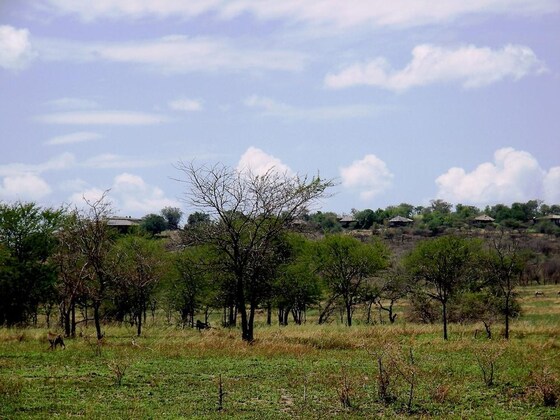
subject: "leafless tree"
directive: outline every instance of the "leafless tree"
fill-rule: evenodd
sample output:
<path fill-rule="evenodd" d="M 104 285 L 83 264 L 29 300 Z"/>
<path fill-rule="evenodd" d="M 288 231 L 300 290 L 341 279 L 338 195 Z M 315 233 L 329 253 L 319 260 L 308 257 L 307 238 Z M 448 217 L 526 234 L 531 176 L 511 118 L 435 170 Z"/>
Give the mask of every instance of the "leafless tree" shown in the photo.
<path fill-rule="evenodd" d="M 248 171 L 239 171 L 220 164 L 212 166 L 196 166 L 192 163 L 180 163 L 178 167 L 185 177 L 179 181 L 186 183 L 186 202 L 195 209 L 209 214 L 212 222 L 196 225 L 187 231 L 187 243 L 208 244 L 221 254 L 222 268 L 235 278 L 235 300 L 241 319 L 242 339 L 249 342 L 253 341 L 254 337 L 253 329 L 255 312 L 270 279 L 271 265 L 279 263 L 275 254 L 275 246 L 293 220 L 304 214 L 310 205 L 325 196 L 326 189 L 334 184 L 318 177 L 308 178 L 279 173 L 274 168 L 261 175 L 257 175 Z"/>

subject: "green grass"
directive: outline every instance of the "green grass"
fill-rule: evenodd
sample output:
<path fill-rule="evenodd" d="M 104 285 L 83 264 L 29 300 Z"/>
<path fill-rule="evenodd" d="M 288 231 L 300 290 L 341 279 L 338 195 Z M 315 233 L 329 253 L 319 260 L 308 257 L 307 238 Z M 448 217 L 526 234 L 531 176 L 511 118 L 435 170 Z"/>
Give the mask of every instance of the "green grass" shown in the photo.
<path fill-rule="evenodd" d="M 560 417 L 559 407 L 544 407 L 542 396 L 534 380 L 540 377 L 557 386 L 560 373 L 560 325 L 558 321 L 558 299 L 552 296 L 553 287 L 549 287 L 551 297 L 537 298 L 526 289 L 520 294 L 525 316 L 512 324 L 512 338 L 507 344 L 499 340 L 473 339 L 475 325 L 451 325 L 449 342 L 441 340 L 441 325 L 398 324 L 394 325 L 357 325 L 350 328 L 334 324 L 279 327 L 259 325 L 256 331 L 256 342 L 251 345 L 241 342 L 239 331 L 216 328 L 202 332 L 149 325 L 143 336 L 132 343 L 133 329 L 124 327 L 107 327 L 106 337 L 100 351 L 92 338 L 93 330 L 84 330 L 84 336 L 66 341 L 67 350 L 48 351 L 45 329 L 0 329 L 0 418 L 18 419 L 58 417 L 113 418 L 378 418 L 470 418 L 539 419 Z M 393 401 L 385 404 L 378 399 L 377 363 L 374 354 L 382 348 L 388 349 L 392 357 L 383 361 L 391 373 Z M 477 359 L 497 354 L 495 384 L 489 388 L 484 382 Z M 415 373 L 415 396 L 410 412 L 406 408 L 408 387 L 396 368 Z M 218 411 L 218 395 L 220 376 L 224 392 L 223 410 Z M 344 407 L 339 398 L 344 391 L 349 395 L 350 407 Z M 414 366 L 408 363 L 409 348 L 413 348 Z M 117 375 L 118 368 L 125 371 L 119 386 Z"/>

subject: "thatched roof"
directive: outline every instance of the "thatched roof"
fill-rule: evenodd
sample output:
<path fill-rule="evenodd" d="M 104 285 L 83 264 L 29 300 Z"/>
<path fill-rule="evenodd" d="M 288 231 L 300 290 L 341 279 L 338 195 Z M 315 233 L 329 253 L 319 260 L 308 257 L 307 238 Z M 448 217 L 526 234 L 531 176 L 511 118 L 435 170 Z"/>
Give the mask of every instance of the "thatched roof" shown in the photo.
<path fill-rule="evenodd" d="M 396 216 L 389 220 L 389 223 L 412 223 L 413 221 L 414 220 L 404 217 L 400 216 Z"/>
<path fill-rule="evenodd" d="M 119 227 L 126 227 L 139 225 L 139 224 L 141 220 L 129 217 L 111 217 L 107 219 L 107 224 L 108 226 Z"/>
<path fill-rule="evenodd" d="M 540 220 L 549 220 L 556 221 L 560 220 L 560 215 L 553 214 L 549 214 L 551 215 L 548 215 L 538 218 Z"/>
<path fill-rule="evenodd" d="M 480 215 L 474 218 L 474 221 L 479 222 L 493 222 L 496 220 L 490 216 L 483 214 L 484 215 Z"/>
<path fill-rule="evenodd" d="M 356 219 L 352 216 L 344 216 L 340 218 L 338 218 L 338 219 L 340 223 L 351 223 L 356 222 Z"/>

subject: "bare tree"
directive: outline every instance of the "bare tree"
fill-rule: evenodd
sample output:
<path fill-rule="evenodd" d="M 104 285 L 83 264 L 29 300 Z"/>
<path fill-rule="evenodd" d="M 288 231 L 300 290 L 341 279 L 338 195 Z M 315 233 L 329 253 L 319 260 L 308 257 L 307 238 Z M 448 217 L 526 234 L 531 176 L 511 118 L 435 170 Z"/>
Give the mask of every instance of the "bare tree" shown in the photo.
<path fill-rule="evenodd" d="M 85 289 L 93 307 L 94 322 L 98 339 L 102 338 L 100 309 L 112 277 L 111 259 L 109 257 L 111 248 L 113 244 L 113 233 L 107 223 L 107 219 L 112 213 L 111 204 L 107 197 L 108 191 L 105 191 L 100 198 L 94 201 L 84 199 L 86 206 L 85 210 L 75 210 L 75 222 L 71 229 L 74 233 L 75 249 L 83 257 L 85 264 L 85 269 L 89 271 L 85 285 Z"/>
<path fill-rule="evenodd" d="M 287 230 L 291 222 L 306 212 L 308 206 L 325 196 L 325 190 L 333 184 L 318 177 L 308 178 L 282 174 L 273 169 L 260 176 L 247 171 L 241 172 L 220 164 L 213 166 L 196 166 L 192 164 L 179 163 L 178 168 L 185 176 L 183 182 L 187 185 L 186 200 L 194 209 L 210 214 L 211 223 L 198 224 L 187 230 L 187 242 L 210 245 L 222 255 L 223 269 L 235 278 L 235 302 L 241 318 L 242 339 L 251 343 L 255 337 L 253 331 L 255 311 L 270 281 L 271 265 L 279 264 L 275 250 L 277 242 Z"/>

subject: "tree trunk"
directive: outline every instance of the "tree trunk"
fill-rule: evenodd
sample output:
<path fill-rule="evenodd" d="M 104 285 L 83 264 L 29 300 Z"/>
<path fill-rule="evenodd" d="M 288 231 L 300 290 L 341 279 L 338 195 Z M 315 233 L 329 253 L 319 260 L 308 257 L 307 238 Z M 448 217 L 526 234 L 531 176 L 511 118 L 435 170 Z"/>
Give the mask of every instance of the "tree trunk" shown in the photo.
<path fill-rule="evenodd" d="M 71 306 L 71 337 L 75 337 L 76 335 L 76 302 L 74 301 L 72 301 Z"/>
<path fill-rule="evenodd" d="M 269 327 L 272 323 L 272 305 L 270 301 L 267 304 L 267 325 L 269 325 Z"/>
<path fill-rule="evenodd" d="M 352 304 L 349 302 L 347 302 L 346 305 L 346 312 L 347 326 L 350 327 L 352 326 Z"/>
<path fill-rule="evenodd" d="M 142 324 L 142 313 L 141 311 L 137 313 L 137 320 L 138 318 L 137 325 L 137 334 L 138 338 L 141 334 Z"/>
<path fill-rule="evenodd" d="M 97 338 L 99 340 L 103 339 L 103 335 L 101 331 L 100 316 L 99 310 L 100 308 L 100 302 L 98 301 L 94 301 L 93 305 L 94 313 L 94 322 L 96 330 Z"/>
<path fill-rule="evenodd" d="M 510 298 L 509 293 L 506 293 L 505 306 L 505 339 L 508 340 L 509 338 L 509 321 L 510 315 L 509 317 L 510 311 Z"/>
<path fill-rule="evenodd" d="M 446 301 L 442 301 L 442 308 L 443 328 L 443 332 L 444 340 L 448 340 L 447 321 L 447 312 Z"/>

